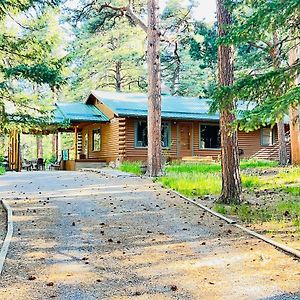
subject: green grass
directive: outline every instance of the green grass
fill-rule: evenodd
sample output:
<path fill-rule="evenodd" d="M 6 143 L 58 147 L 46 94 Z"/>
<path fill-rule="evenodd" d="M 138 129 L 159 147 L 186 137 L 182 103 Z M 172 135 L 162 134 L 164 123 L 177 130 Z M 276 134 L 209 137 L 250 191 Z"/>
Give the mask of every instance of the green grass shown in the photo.
<path fill-rule="evenodd" d="M 178 173 L 169 173 L 168 176 L 163 177 L 158 180 L 165 186 L 175 190 L 187 196 L 197 196 L 212 195 L 216 195 L 220 194 L 221 188 L 221 179 L 219 174 L 197 173 L 191 173 L 187 174 L 183 173 L 182 174 Z"/>
<path fill-rule="evenodd" d="M 267 168 L 278 167 L 278 162 L 274 161 L 265 160 L 249 159 L 245 159 L 240 161 L 240 167 L 243 171 L 244 169 L 259 168 Z"/>
<path fill-rule="evenodd" d="M 300 230 L 300 202 L 296 200 L 292 200 L 288 201 L 280 201 L 266 207 L 257 207 L 253 205 L 245 204 L 229 206 L 230 205 L 217 204 L 214 206 L 214 210 L 222 214 L 227 215 L 236 215 L 241 221 L 249 223 L 263 222 L 272 221 L 280 222 L 285 221 L 289 221 Z"/>
<path fill-rule="evenodd" d="M 283 191 L 291 195 L 296 196 L 300 196 L 300 186 L 286 186 L 282 188 Z"/>
<path fill-rule="evenodd" d="M 166 176 L 159 179 L 162 184 L 179 192 L 187 196 L 193 196 L 216 195 L 220 194 L 221 190 L 221 165 L 218 163 L 180 163 L 176 162 L 166 167 Z M 255 160 L 241 160 L 241 169 L 261 168 L 274 167 L 278 165 L 276 162 Z M 243 175 L 242 180 L 243 187 L 251 189 L 263 186 L 263 181 L 257 176 Z"/>
<path fill-rule="evenodd" d="M 138 175 L 141 175 L 142 173 L 141 169 L 142 163 L 139 161 L 133 162 L 127 161 L 123 161 L 119 168 L 122 171 Z"/>
<path fill-rule="evenodd" d="M 257 176 L 247 175 L 243 175 L 242 173 L 241 177 L 242 181 L 242 186 L 245 188 L 252 190 L 254 188 L 261 187 L 263 185 L 263 181 Z"/>
<path fill-rule="evenodd" d="M 221 167 L 220 163 L 185 163 L 183 162 L 179 163 L 177 162 L 167 166 L 166 171 L 168 173 L 174 173 L 172 172 L 179 173 L 214 173 L 221 172 Z M 278 166 L 278 162 L 272 161 L 262 160 L 250 159 L 248 160 L 241 160 L 240 165 L 240 167 L 242 170 L 254 168 L 269 168 Z"/>
<path fill-rule="evenodd" d="M 0 175 L 3 175 L 5 172 L 5 168 L 4 167 L 0 165 Z"/>
<path fill-rule="evenodd" d="M 216 163 L 200 163 L 202 164 L 196 163 L 174 163 L 166 167 L 166 172 L 167 174 L 176 173 L 180 174 L 185 173 L 194 173 L 192 174 L 199 173 L 203 174 L 208 173 L 217 173 L 221 171 L 221 167 L 220 164 Z"/>

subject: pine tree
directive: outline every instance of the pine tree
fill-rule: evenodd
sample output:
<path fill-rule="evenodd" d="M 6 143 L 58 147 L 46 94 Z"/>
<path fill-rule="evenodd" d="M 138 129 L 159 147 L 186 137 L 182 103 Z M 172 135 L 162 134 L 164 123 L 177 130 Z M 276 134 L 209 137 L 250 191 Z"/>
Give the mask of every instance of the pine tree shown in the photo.
<path fill-rule="evenodd" d="M 235 116 L 234 112 L 235 108 L 235 101 L 226 98 L 226 88 L 232 85 L 234 77 L 233 62 L 233 47 L 229 45 L 220 45 L 218 48 L 218 74 L 220 87 L 224 89 L 223 97 L 219 99 L 220 115 L 221 151 L 222 177 L 222 189 L 220 201 L 224 203 L 240 203 L 241 186 L 241 182 L 239 164 L 239 156 L 237 135 L 237 131 L 231 126 L 235 120 Z M 227 32 L 227 27 L 232 24 L 232 18 L 227 8 L 226 8 L 224 0 L 217 0 L 218 35 L 221 38 L 225 36 Z"/>
<path fill-rule="evenodd" d="M 157 0 L 148 0 L 148 19 L 147 42 L 147 54 L 148 76 L 148 168 L 147 172 L 149 176 L 158 176 L 162 174 L 162 156 L 161 133 L 161 84 L 160 71 L 161 67 L 160 62 L 160 36 L 158 10 L 158 4 Z"/>

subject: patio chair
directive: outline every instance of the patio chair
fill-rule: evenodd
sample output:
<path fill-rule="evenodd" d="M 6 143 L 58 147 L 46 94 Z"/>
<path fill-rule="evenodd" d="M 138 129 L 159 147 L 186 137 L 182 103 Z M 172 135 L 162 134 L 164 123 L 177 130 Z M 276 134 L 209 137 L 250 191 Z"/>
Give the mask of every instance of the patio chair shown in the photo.
<path fill-rule="evenodd" d="M 49 170 L 60 170 L 61 166 L 61 160 L 59 160 L 55 161 L 56 162 L 50 164 L 49 166 Z"/>
<path fill-rule="evenodd" d="M 37 161 L 37 170 L 45 170 L 45 162 L 43 158 L 38 158 Z"/>
<path fill-rule="evenodd" d="M 27 171 L 31 171 L 32 169 L 32 165 L 31 161 L 29 161 L 25 159 L 23 159 L 22 162 L 22 169 L 23 169 Z"/>
<path fill-rule="evenodd" d="M 32 166 L 32 170 L 37 170 L 37 159 L 32 159 L 31 162 Z"/>

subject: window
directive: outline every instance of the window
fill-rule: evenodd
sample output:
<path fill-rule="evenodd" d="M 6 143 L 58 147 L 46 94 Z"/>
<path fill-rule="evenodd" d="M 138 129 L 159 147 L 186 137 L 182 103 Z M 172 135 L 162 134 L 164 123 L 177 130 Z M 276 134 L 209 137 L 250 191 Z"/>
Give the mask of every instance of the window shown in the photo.
<path fill-rule="evenodd" d="M 148 142 L 147 131 L 147 122 L 145 121 L 138 121 L 137 123 L 136 121 L 135 140 L 135 146 L 138 147 L 146 147 Z"/>
<path fill-rule="evenodd" d="M 201 124 L 200 127 L 200 149 L 219 149 L 221 146 L 220 132 L 220 128 L 219 125 L 213 125 Z"/>
<path fill-rule="evenodd" d="M 148 143 L 147 126 L 147 121 L 137 121 L 135 124 L 135 147 L 147 147 Z M 171 126 L 169 122 L 162 122 L 161 129 L 162 148 L 163 147 L 170 147 L 171 141 Z"/>
<path fill-rule="evenodd" d="M 272 129 L 270 128 L 261 128 L 261 146 L 269 146 L 274 144 L 274 133 Z"/>
<path fill-rule="evenodd" d="M 161 128 L 161 132 L 162 146 L 163 147 L 165 148 L 170 147 L 171 141 L 171 126 L 169 122 L 162 122 Z"/>
<path fill-rule="evenodd" d="M 94 131 L 93 129 L 92 142 L 92 151 L 100 151 L 101 149 L 101 130 L 99 129 L 95 129 Z"/>

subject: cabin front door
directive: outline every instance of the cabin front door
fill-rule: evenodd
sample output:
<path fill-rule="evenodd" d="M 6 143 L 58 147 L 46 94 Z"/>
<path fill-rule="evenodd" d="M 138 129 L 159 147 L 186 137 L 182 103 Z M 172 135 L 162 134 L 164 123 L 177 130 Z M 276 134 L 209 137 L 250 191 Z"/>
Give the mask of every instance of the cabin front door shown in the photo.
<path fill-rule="evenodd" d="M 179 137 L 178 135 L 179 141 L 178 141 L 180 153 L 180 157 L 188 156 L 192 156 L 193 152 L 193 141 L 192 136 L 193 128 L 192 123 L 183 123 L 179 124 Z"/>

